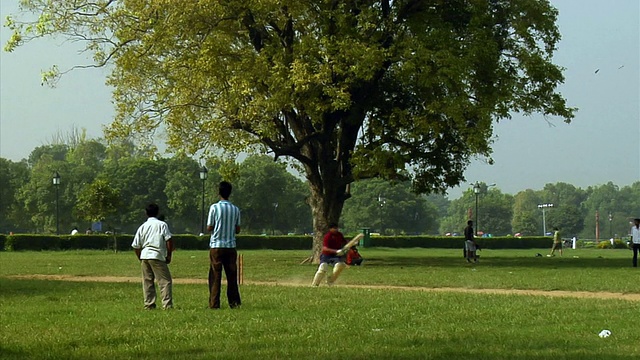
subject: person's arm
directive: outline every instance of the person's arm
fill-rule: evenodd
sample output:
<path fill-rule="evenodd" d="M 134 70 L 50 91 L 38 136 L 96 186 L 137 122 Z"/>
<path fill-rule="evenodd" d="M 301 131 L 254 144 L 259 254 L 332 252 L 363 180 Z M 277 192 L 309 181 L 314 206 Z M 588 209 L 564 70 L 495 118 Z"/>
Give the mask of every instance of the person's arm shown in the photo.
<path fill-rule="evenodd" d="M 322 250 L 323 252 L 327 252 L 337 254 L 340 249 L 335 249 L 324 246 L 323 246 Z"/>
<path fill-rule="evenodd" d="M 214 216 L 213 211 L 214 213 L 214 209 L 213 205 L 211 205 L 207 217 L 207 230 L 210 234 L 214 229 Z"/>
<path fill-rule="evenodd" d="M 166 242 L 167 252 L 166 263 L 169 264 L 171 263 L 172 257 L 172 252 L 175 250 L 174 245 L 172 238 L 169 238 Z"/>
<path fill-rule="evenodd" d="M 238 211 L 236 220 L 235 233 L 236 234 L 240 233 L 241 218 L 241 214 L 239 208 Z"/>
<path fill-rule="evenodd" d="M 135 235 L 131 246 L 133 247 L 138 260 L 142 260 L 140 259 L 141 255 L 141 251 L 142 247 L 140 237 L 141 237 L 140 233 L 140 229 L 138 229 Z"/>

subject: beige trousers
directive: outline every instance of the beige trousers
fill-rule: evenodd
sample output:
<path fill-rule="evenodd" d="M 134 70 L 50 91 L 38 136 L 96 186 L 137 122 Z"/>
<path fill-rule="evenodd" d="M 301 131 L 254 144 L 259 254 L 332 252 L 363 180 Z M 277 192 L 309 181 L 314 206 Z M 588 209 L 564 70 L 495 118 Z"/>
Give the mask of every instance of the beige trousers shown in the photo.
<path fill-rule="evenodd" d="M 143 277 L 143 283 L 144 305 L 146 309 L 152 309 L 156 307 L 156 290 L 154 282 L 156 279 L 160 290 L 162 298 L 162 305 L 164 309 L 171 308 L 173 307 L 172 293 L 172 278 L 168 266 L 165 262 L 158 260 L 141 260 L 142 273 Z"/>

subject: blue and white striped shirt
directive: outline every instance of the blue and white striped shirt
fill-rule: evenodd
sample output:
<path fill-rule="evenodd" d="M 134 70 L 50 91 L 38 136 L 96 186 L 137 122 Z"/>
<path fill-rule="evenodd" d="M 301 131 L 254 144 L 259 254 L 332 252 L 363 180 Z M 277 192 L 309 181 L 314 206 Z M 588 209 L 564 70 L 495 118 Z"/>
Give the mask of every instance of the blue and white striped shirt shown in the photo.
<path fill-rule="evenodd" d="M 209 244 L 210 248 L 236 248 L 236 227 L 240 225 L 240 209 L 227 200 L 220 200 L 220 201 L 210 206 L 207 222 L 207 226 L 212 226 L 213 228 Z"/>

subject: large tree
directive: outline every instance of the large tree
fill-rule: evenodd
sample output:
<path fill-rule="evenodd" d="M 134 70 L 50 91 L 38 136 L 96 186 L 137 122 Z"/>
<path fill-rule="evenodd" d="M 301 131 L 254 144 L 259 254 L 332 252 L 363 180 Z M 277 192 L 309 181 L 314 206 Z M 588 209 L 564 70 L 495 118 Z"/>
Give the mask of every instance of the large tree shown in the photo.
<path fill-rule="evenodd" d="M 154 133 L 159 127 L 167 130 L 169 146 L 193 153 L 223 148 L 228 156 L 243 151 L 271 152 L 276 159 L 283 157 L 299 165 L 308 182 L 315 230 L 314 253 L 316 260 L 328 222 L 338 222 L 350 185 L 357 178 L 411 179 L 416 192 L 442 191 L 463 181 L 463 172 L 473 155 L 489 156 L 494 121 L 509 118 L 514 111 L 559 116 L 569 123 L 574 113 L 556 89 L 563 80 L 562 70 L 550 61 L 560 36 L 556 25 L 557 11 L 545 0 L 387 0 L 355 1 L 321 0 L 171 1 L 65 0 L 55 1 L 27 0 L 20 3 L 24 10 L 40 14 L 36 22 L 9 18 L 8 25 L 16 32 L 6 47 L 9 51 L 32 38 L 61 34 L 87 43 L 87 49 L 94 54 L 95 66 L 113 64 L 108 83 L 115 87 L 114 96 L 119 114 L 107 133 L 112 137 Z"/>
<path fill-rule="evenodd" d="M 4 158 L 0 158 L 0 233 L 16 232 L 27 228 L 28 222 L 25 218 L 26 217 L 20 203 L 17 199 L 17 196 L 21 187 L 28 182 L 30 175 L 26 161 L 14 162 Z"/>

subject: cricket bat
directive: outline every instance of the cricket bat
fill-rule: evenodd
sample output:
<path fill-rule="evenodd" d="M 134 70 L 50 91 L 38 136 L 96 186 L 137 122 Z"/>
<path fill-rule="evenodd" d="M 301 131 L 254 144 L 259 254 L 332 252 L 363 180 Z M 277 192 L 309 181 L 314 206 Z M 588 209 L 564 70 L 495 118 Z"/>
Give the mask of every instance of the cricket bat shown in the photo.
<path fill-rule="evenodd" d="M 357 235 L 352 239 L 344 246 L 343 246 L 341 250 L 345 253 L 352 247 L 356 245 L 364 236 L 364 235 L 365 234 L 361 233 Z"/>

